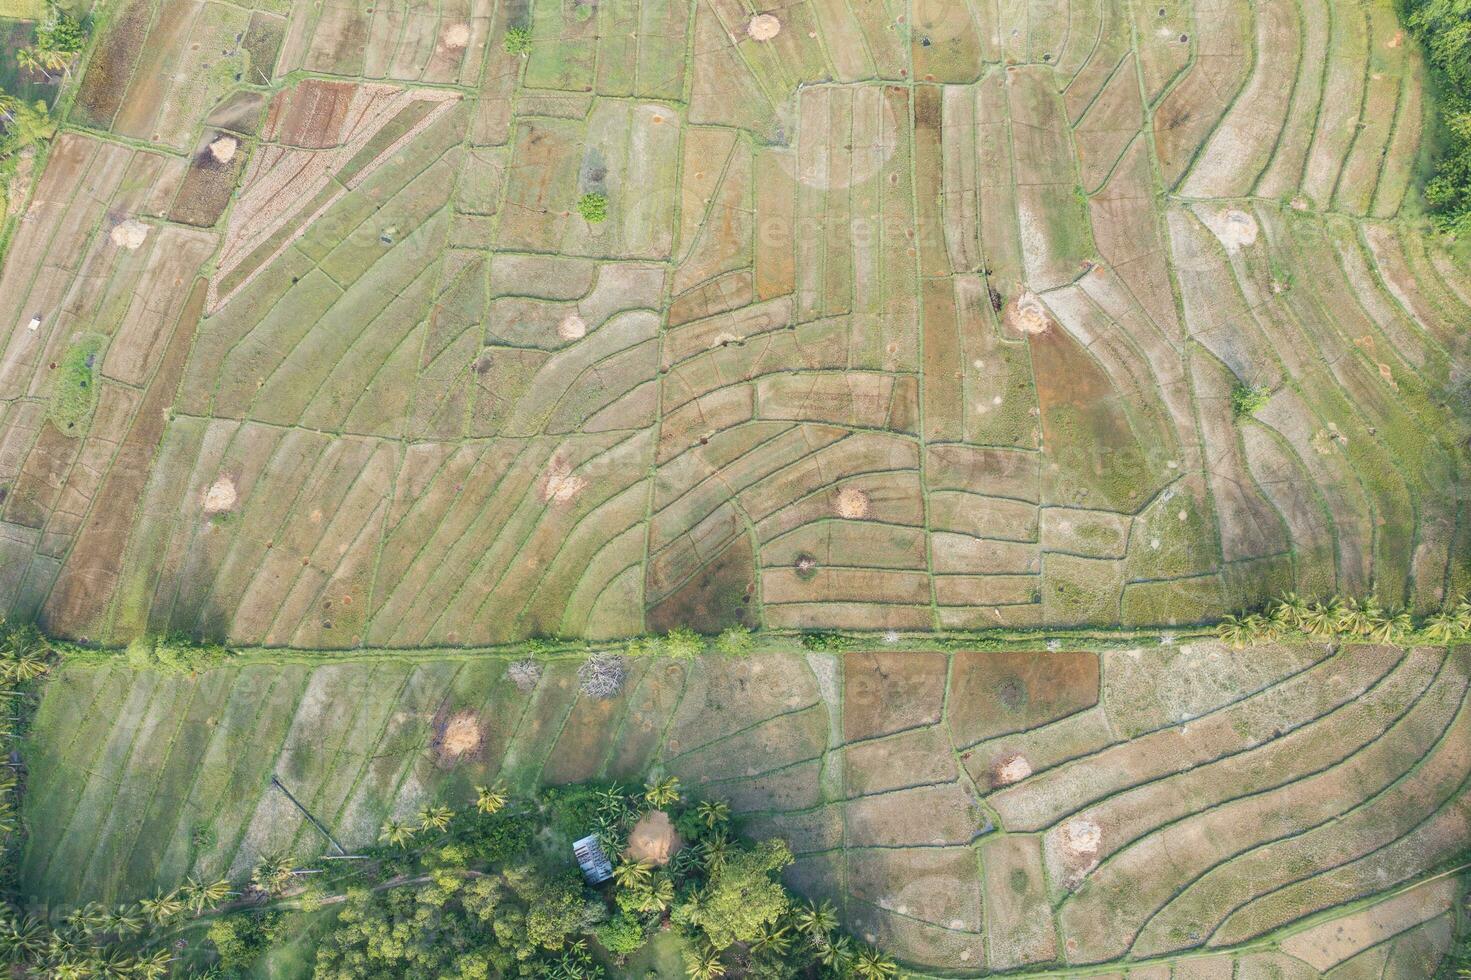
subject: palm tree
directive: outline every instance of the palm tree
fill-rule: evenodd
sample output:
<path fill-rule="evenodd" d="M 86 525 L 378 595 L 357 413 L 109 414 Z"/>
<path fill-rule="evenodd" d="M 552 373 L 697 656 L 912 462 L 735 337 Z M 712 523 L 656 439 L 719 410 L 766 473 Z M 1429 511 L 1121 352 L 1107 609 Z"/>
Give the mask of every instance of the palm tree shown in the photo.
<path fill-rule="evenodd" d="M 295 872 L 294 862 L 286 854 L 267 855 L 256 865 L 251 874 L 251 882 L 256 888 L 270 896 L 280 895 L 291 881 Z"/>
<path fill-rule="evenodd" d="M 884 980 L 897 974 L 897 965 L 889 958 L 880 951 L 871 947 L 867 947 L 860 952 L 853 964 L 853 972 L 864 980 Z"/>
<path fill-rule="evenodd" d="M 0 677 L 13 683 L 22 683 L 36 678 L 46 673 L 48 669 L 48 663 L 43 657 L 34 653 L 23 653 L 11 659 L 0 660 Z"/>
<path fill-rule="evenodd" d="M 719 952 L 708 946 L 703 949 L 688 951 L 685 955 L 686 970 L 690 980 L 714 980 L 725 975 L 727 967 L 720 961 Z"/>
<path fill-rule="evenodd" d="M 198 915 L 222 902 L 230 893 L 230 882 L 226 879 L 220 879 L 209 883 L 205 883 L 191 876 L 181 889 L 182 895 L 194 914 Z"/>
<path fill-rule="evenodd" d="M 107 916 L 106 927 L 105 931 L 119 937 L 126 937 L 136 934 L 143 929 L 143 921 L 136 906 L 124 904 L 119 904 Z"/>
<path fill-rule="evenodd" d="M 1321 602 L 1314 602 L 1308 608 L 1302 619 L 1302 629 L 1310 635 L 1317 638 L 1324 639 L 1332 637 L 1336 630 L 1336 615 L 1331 607 Z"/>
<path fill-rule="evenodd" d="M 672 906 L 674 899 L 674 882 L 669 876 L 660 876 L 644 891 L 641 904 L 642 911 L 661 915 Z"/>
<path fill-rule="evenodd" d="M 31 72 L 39 72 L 45 76 L 48 81 L 54 80 L 52 75 L 47 71 L 42 59 L 37 51 L 31 48 L 20 48 L 15 53 L 17 65 L 24 71 Z"/>
<path fill-rule="evenodd" d="M 621 787 L 615 785 L 596 791 L 597 810 L 600 816 L 615 820 L 620 820 L 627 814 L 627 798 Z"/>
<path fill-rule="evenodd" d="M 1304 620 L 1309 610 L 1309 602 L 1294 592 L 1289 592 L 1281 596 L 1272 607 L 1271 616 L 1286 631 L 1302 630 L 1304 626 Z"/>
<path fill-rule="evenodd" d="M 820 904 L 809 902 L 798 908 L 794 915 L 794 920 L 798 930 L 814 942 L 825 939 L 838 927 L 838 917 L 835 909 L 830 902 L 824 901 Z"/>
<path fill-rule="evenodd" d="M 161 925 L 183 912 L 186 907 L 185 902 L 180 899 L 177 892 L 171 892 L 151 898 L 144 898 L 139 903 L 140 909 L 144 917 L 155 924 Z"/>
<path fill-rule="evenodd" d="M 1334 607 L 1337 631 L 1351 636 L 1362 635 L 1368 631 L 1370 624 L 1364 608 L 1356 599 L 1350 597 L 1335 600 Z"/>
<path fill-rule="evenodd" d="M 720 824 L 724 824 L 730 817 L 730 807 L 726 802 L 719 800 L 707 800 L 701 802 L 697 808 L 697 814 L 710 830 Z"/>
<path fill-rule="evenodd" d="M 401 821 L 390 819 L 384 823 L 379 836 L 379 840 L 400 848 L 407 847 L 417 832 L 416 828 Z"/>
<path fill-rule="evenodd" d="M 1235 648 L 1245 647 L 1252 639 L 1251 629 L 1246 620 L 1250 617 L 1239 617 L 1233 614 L 1226 614 L 1216 626 L 1216 634 L 1219 639 Z"/>
<path fill-rule="evenodd" d="M 477 786 L 476 791 L 477 795 L 476 808 L 480 813 L 492 815 L 503 809 L 508 801 L 507 795 L 499 783 L 495 787 Z"/>
<path fill-rule="evenodd" d="M 1384 644 L 1397 643 L 1413 626 L 1411 618 L 1404 609 L 1396 613 L 1375 609 L 1369 633 L 1369 638 Z"/>
<path fill-rule="evenodd" d="M 167 948 L 155 950 L 152 954 L 141 954 L 133 967 L 132 975 L 143 980 L 159 980 L 168 974 L 173 957 Z"/>
<path fill-rule="evenodd" d="M 624 860 L 615 867 L 613 873 L 614 879 L 620 887 L 635 889 L 647 886 L 652 879 L 653 863 L 646 861 L 632 861 Z"/>
<path fill-rule="evenodd" d="M 699 846 L 706 867 L 713 870 L 723 865 L 729 851 L 730 841 L 723 832 L 703 840 Z"/>
<path fill-rule="evenodd" d="M 100 903 L 94 901 L 78 907 L 68 914 L 65 921 L 68 926 L 77 932 L 86 935 L 103 931 L 108 921 L 108 910 Z"/>
<path fill-rule="evenodd" d="M 769 951 L 782 956 L 790 949 L 790 927 L 786 925 L 774 926 L 770 924 L 764 924 L 757 935 L 749 944 L 750 952 L 757 953 Z"/>
<path fill-rule="evenodd" d="M 453 810 L 446 806 L 426 806 L 419 810 L 417 817 L 421 830 L 433 829 L 437 831 L 444 831 L 453 817 Z"/>
<path fill-rule="evenodd" d="M 71 54 L 50 48 L 41 48 L 35 53 L 41 65 L 50 70 L 62 72 L 64 77 L 68 77 L 72 58 Z"/>
<path fill-rule="evenodd" d="M 1462 597 L 1454 606 L 1451 611 L 1459 631 L 1463 634 L 1471 633 L 1471 602 Z"/>
<path fill-rule="evenodd" d="M 681 795 L 679 791 L 680 782 L 677 776 L 670 775 L 659 780 L 649 782 L 645 787 L 644 797 L 647 803 L 656 808 L 661 808 L 679 802 Z"/>
<path fill-rule="evenodd" d="M 854 960 L 854 953 L 853 942 L 847 935 L 840 935 L 834 938 L 825 939 L 818 944 L 818 959 L 822 964 L 840 975 L 844 973 Z"/>
<path fill-rule="evenodd" d="M 38 917 L 28 915 L 20 918 L 7 916 L 0 924 L 0 957 L 9 962 L 19 962 L 35 956 L 45 948 L 48 931 L 42 921 Z"/>
<path fill-rule="evenodd" d="M 1462 635 L 1453 613 L 1447 610 L 1441 610 L 1428 618 L 1425 623 L 1423 632 L 1426 638 L 1435 644 L 1449 644 L 1452 639 Z"/>
<path fill-rule="evenodd" d="M 14 113 L 19 106 L 19 100 L 15 97 L 0 90 L 0 116 L 10 123 L 14 123 Z"/>
<path fill-rule="evenodd" d="M 1280 638 L 1283 632 L 1281 625 L 1276 619 L 1258 613 L 1254 613 L 1247 616 L 1244 621 L 1250 636 L 1249 643 L 1273 642 Z"/>

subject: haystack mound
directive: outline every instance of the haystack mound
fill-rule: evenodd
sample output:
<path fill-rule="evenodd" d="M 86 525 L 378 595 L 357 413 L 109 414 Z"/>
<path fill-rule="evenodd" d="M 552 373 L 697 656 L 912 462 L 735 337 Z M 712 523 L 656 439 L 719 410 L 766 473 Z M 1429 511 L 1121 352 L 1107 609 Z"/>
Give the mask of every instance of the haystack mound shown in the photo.
<path fill-rule="evenodd" d="M 683 846 L 683 841 L 673 826 L 666 811 L 654 810 L 641 817 L 630 833 L 626 855 L 633 861 L 644 861 L 661 866 L 666 865 Z"/>
<path fill-rule="evenodd" d="M 149 232 L 149 226 L 135 218 L 131 218 L 114 226 L 110 234 L 110 238 L 113 244 L 129 250 L 135 250 L 143 244 Z"/>
<path fill-rule="evenodd" d="M 442 36 L 442 43 L 445 48 L 453 50 L 464 49 L 468 45 L 471 34 L 469 24 L 459 23 L 449 27 Z"/>
<path fill-rule="evenodd" d="M 452 716 L 446 724 L 439 744 L 440 756 L 445 759 L 453 759 L 478 750 L 482 737 L 476 712 L 472 710 L 464 710 Z"/>
<path fill-rule="evenodd" d="M 221 477 L 207 489 L 204 498 L 203 507 L 206 514 L 214 514 L 229 510 L 234 506 L 237 500 L 237 490 L 230 477 Z"/>
<path fill-rule="evenodd" d="M 587 331 L 586 323 L 577 313 L 569 313 L 560 322 L 558 328 L 558 336 L 564 340 L 575 340 L 584 337 Z"/>
<path fill-rule="evenodd" d="M 754 16 L 748 24 L 748 35 L 755 41 L 767 41 L 776 37 L 781 29 L 781 24 L 778 18 L 773 14 L 765 13 Z"/>
<path fill-rule="evenodd" d="M 1040 334 L 1046 332 L 1053 322 L 1047 309 L 1037 295 L 1029 290 L 1025 290 L 1002 312 L 1003 323 L 1019 334 Z"/>
<path fill-rule="evenodd" d="M 218 138 L 209 144 L 208 149 L 212 157 L 218 162 L 223 164 L 231 161 L 238 149 L 238 141 L 233 137 L 226 135 Z"/>
<path fill-rule="evenodd" d="M 854 519 L 866 517 L 870 510 L 870 501 L 868 495 L 863 491 L 854 487 L 845 487 L 839 493 L 837 499 L 837 512 L 842 518 Z"/>

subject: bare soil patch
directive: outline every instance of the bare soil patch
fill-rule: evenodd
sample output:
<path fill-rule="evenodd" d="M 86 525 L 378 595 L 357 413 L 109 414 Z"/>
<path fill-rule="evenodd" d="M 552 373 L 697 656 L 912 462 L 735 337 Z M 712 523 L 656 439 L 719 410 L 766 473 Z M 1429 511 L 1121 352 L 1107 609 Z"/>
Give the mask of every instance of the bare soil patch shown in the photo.
<path fill-rule="evenodd" d="M 464 757 L 472 757 L 478 753 L 484 741 L 477 712 L 472 709 L 464 709 L 436 723 L 431 747 L 437 762 L 441 765 L 449 765 Z"/>
<path fill-rule="evenodd" d="M 1043 302 L 1031 290 L 1025 290 L 1003 308 L 1002 313 L 1003 324 L 1018 335 L 1042 334 L 1055 326 L 1055 322 Z"/>
<path fill-rule="evenodd" d="M 227 476 L 223 476 L 218 479 L 206 490 L 203 501 L 203 509 L 206 514 L 215 514 L 227 511 L 234 507 L 237 500 L 237 490 L 233 481 Z"/>
<path fill-rule="evenodd" d="M 836 510 L 840 517 L 851 519 L 859 519 L 869 516 L 871 509 L 871 502 L 867 493 L 855 487 L 845 487 L 837 494 Z"/>
<path fill-rule="evenodd" d="M 586 488 L 586 479 L 574 474 L 571 462 L 565 455 L 557 454 L 549 462 L 543 474 L 540 496 L 543 503 L 571 503 Z"/>
<path fill-rule="evenodd" d="M 130 250 L 135 250 L 142 246 L 148 236 L 150 229 L 148 225 L 134 218 L 123 221 L 114 226 L 110 233 L 110 240 L 116 246 Z"/>
<path fill-rule="evenodd" d="M 780 33 L 782 26 L 780 21 L 774 14 L 764 13 L 753 17 L 748 24 L 747 33 L 754 41 L 768 41 L 773 39 Z"/>
<path fill-rule="evenodd" d="M 641 817 L 630 833 L 627 854 L 634 861 L 647 862 L 660 866 L 667 865 L 672 858 L 683 846 L 683 841 L 673 826 L 668 814 L 661 810 L 653 810 Z"/>

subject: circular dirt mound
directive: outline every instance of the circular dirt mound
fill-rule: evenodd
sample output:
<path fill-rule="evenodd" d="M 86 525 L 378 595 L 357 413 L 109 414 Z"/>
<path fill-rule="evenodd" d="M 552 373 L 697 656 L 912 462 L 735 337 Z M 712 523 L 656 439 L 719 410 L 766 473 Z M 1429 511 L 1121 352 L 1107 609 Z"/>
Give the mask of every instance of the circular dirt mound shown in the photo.
<path fill-rule="evenodd" d="M 227 477 L 221 477 L 207 489 L 203 502 L 204 511 L 208 514 L 220 513 L 231 509 L 237 501 L 237 491 L 231 479 Z"/>
<path fill-rule="evenodd" d="M 233 136 L 222 136 L 209 144 L 208 150 L 211 156 L 219 163 L 230 163 L 238 149 L 239 143 Z"/>
<path fill-rule="evenodd" d="M 1028 289 L 1021 293 L 1003 312 L 1003 322 L 1019 334 L 1041 334 L 1047 331 L 1053 322 L 1047 309 L 1040 299 Z"/>
<path fill-rule="evenodd" d="M 780 33 L 781 23 L 775 15 L 767 13 L 754 16 L 748 24 L 748 34 L 754 41 L 768 41 L 774 38 Z"/>
<path fill-rule="evenodd" d="M 558 334 L 561 339 L 570 341 L 582 338 L 586 335 L 587 329 L 585 321 L 575 313 L 570 313 L 561 320 L 558 326 Z"/>
<path fill-rule="evenodd" d="M 870 499 L 867 493 L 854 487 L 845 487 L 838 493 L 836 508 L 839 515 L 844 518 L 855 519 L 866 517 L 870 512 Z"/>
<path fill-rule="evenodd" d="M 456 714 L 447 721 L 438 741 L 438 751 L 441 759 L 452 760 L 477 751 L 482 743 L 482 735 L 475 711 L 467 709 Z"/>
<path fill-rule="evenodd" d="M 129 250 L 135 250 L 143 244 L 149 232 L 149 226 L 136 219 L 129 219 L 114 226 L 110 234 L 110 238 L 113 244 Z"/>
<path fill-rule="evenodd" d="M 466 24 L 455 24 L 447 29 L 442 36 L 442 42 L 445 48 L 455 50 L 466 48 L 470 39 L 470 27 Z"/>
<path fill-rule="evenodd" d="M 666 865 L 683 846 L 682 840 L 673 826 L 667 813 L 661 810 L 647 812 L 636 824 L 629 834 L 627 854 L 633 861 L 644 861 L 661 866 Z"/>

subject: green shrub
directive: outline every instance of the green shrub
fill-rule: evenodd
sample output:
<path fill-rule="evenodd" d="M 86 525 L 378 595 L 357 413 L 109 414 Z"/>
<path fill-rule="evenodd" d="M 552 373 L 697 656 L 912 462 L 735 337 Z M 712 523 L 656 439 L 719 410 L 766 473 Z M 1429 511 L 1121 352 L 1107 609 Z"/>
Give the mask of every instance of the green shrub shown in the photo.
<path fill-rule="evenodd" d="M 1437 223 L 1442 229 L 1462 234 L 1471 234 L 1471 5 L 1465 0 L 1400 0 L 1400 17 L 1410 31 L 1425 47 L 1430 65 L 1439 118 L 1440 144 L 1436 172 L 1425 188 L 1426 200 Z"/>
<path fill-rule="evenodd" d="M 621 911 L 594 930 L 594 934 L 600 944 L 610 953 L 617 957 L 625 957 L 643 946 L 645 942 L 644 930 L 640 923 Z"/>
<path fill-rule="evenodd" d="M 717 637 L 714 644 L 717 651 L 730 656 L 743 656 L 750 653 L 754 644 L 751 630 L 743 626 L 733 626 L 725 629 Z"/>
<path fill-rule="evenodd" d="M 843 652 L 853 647 L 853 641 L 848 637 L 838 633 L 823 631 L 805 632 L 800 640 L 804 649 L 817 652 Z"/>
<path fill-rule="evenodd" d="M 599 192 L 590 192 L 583 195 L 577 206 L 577 210 L 588 223 L 600 223 L 606 219 L 608 201 L 607 196 Z"/>
<path fill-rule="evenodd" d="M 36 46 L 43 51 L 51 51 L 63 54 L 74 54 L 81 51 L 85 44 L 87 33 L 82 23 L 73 16 L 53 5 L 49 7 L 47 17 L 36 29 Z"/>
<path fill-rule="evenodd" d="M 532 37 L 531 30 L 524 26 L 513 26 L 508 29 L 503 42 L 504 50 L 513 55 L 525 55 L 530 52 L 532 44 Z"/>
<path fill-rule="evenodd" d="M 687 660 L 692 659 L 704 651 L 705 647 L 705 641 L 698 633 L 687 627 L 676 627 L 668 631 L 664 640 L 664 652 L 670 657 Z"/>
<path fill-rule="evenodd" d="M 1270 398 L 1270 392 L 1264 388 L 1255 386 L 1249 386 L 1239 382 L 1233 386 L 1231 394 L 1231 402 L 1233 417 L 1239 419 L 1250 417 L 1266 406 Z"/>

